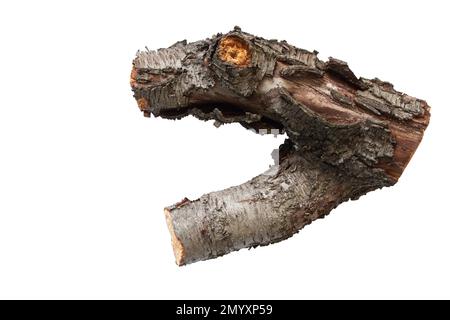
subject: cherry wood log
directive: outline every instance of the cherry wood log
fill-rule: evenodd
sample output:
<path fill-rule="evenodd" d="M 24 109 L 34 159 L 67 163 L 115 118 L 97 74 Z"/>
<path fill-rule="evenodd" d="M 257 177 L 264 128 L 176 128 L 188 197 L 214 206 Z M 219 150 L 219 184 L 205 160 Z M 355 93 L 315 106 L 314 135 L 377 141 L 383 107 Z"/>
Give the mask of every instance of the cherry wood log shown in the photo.
<path fill-rule="evenodd" d="M 189 43 L 182 41 L 164 49 L 139 51 L 133 62 L 131 86 L 140 109 L 146 117 L 154 116 L 170 119 L 178 119 L 191 115 L 202 120 L 216 120 L 215 125 L 237 122 L 247 129 L 281 131 L 289 137 L 280 147 L 278 165 L 245 183 L 217 192 L 207 194 L 194 201 L 186 199 L 165 209 L 166 220 L 171 234 L 176 263 L 180 265 L 217 257 L 242 248 L 266 245 L 288 238 L 313 221 L 326 215 L 339 204 L 350 199 L 356 199 L 370 191 L 395 184 L 419 145 L 430 118 L 429 105 L 424 101 L 396 91 L 390 83 L 375 79 L 357 78 L 345 61 L 332 58 L 325 62 L 318 59 L 317 52 L 297 48 L 283 41 L 267 40 L 241 31 L 238 26 L 226 34 L 218 34 L 209 39 Z"/>

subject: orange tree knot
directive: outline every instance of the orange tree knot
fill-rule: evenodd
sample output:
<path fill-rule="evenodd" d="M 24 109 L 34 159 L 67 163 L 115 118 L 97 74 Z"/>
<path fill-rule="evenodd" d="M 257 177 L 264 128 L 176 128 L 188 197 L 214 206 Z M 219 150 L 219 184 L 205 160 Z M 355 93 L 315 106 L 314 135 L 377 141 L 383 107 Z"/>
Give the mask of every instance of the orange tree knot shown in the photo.
<path fill-rule="evenodd" d="M 251 54 L 249 46 L 245 41 L 238 37 L 234 36 L 228 36 L 221 39 L 219 43 L 218 56 L 221 60 L 241 67 L 249 66 L 251 59 Z"/>

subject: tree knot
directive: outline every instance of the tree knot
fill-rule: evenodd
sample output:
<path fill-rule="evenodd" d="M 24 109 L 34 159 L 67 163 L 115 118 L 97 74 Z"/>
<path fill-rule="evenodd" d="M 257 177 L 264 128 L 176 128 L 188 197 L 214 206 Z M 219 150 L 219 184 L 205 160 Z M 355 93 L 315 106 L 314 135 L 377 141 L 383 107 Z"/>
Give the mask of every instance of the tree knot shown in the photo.
<path fill-rule="evenodd" d="M 245 67 L 249 65 L 251 61 L 251 54 L 249 46 L 244 40 L 236 36 L 227 36 L 222 38 L 219 43 L 218 56 L 222 61 L 230 63 L 240 67 Z"/>

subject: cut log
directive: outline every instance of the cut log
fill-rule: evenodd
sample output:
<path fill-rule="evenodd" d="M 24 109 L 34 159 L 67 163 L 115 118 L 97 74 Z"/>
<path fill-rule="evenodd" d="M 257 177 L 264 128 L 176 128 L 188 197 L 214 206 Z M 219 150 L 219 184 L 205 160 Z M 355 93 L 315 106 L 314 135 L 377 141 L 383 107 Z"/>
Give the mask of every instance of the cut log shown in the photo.
<path fill-rule="evenodd" d="M 297 48 L 283 41 L 268 40 L 246 33 L 236 28 L 227 34 L 218 34 L 209 39 L 190 43 L 182 41 L 164 49 L 139 51 L 133 62 L 131 85 L 140 110 L 147 116 L 177 119 L 190 115 L 203 120 L 216 120 L 216 125 L 235 122 L 252 131 L 266 130 L 286 132 L 288 138 L 280 147 L 278 164 L 266 172 L 241 185 L 204 195 L 193 202 L 187 199 L 164 209 L 177 264 L 181 265 L 217 257 L 242 248 L 266 245 L 288 238 L 313 221 L 326 215 L 339 204 L 350 199 L 356 199 L 370 191 L 395 184 L 419 145 L 430 118 L 429 107 L 426 102 L 396 91 L 390 83 L 375 79 L 357 78 L 345 62 L 332 58 L 325 62 L 318 59 L 317 52 Z"/>

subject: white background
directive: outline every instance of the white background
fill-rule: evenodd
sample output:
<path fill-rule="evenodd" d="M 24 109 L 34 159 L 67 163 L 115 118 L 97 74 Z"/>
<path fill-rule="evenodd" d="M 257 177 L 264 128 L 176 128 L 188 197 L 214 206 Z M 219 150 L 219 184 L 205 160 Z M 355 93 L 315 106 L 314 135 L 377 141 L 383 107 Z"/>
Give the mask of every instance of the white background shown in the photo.
<path fill-rule="evenodd" d="M 353 1 L 150 1 L 1 1 L 0 9 L 0 298 L 376 298 L 450 298 L 450 214 L 448 206 L 448 151 L 449 121 L 448 76 L 449 72 L 448 9 L 443 1 Z M 276 38 L 309 50 L 318 49 L 321 59 L 333 56 L 347 61 L 358 76 L 377 77 L 395 84 L 396 89 L 426 100 L 432 107 L 431 123 L 418 150 L 397 185 L 370 193 L 357 201 L 344 203 L 325 219 L 315 222 L 287 241 L 254 250 L 242 250 L 220 258 L 179 268 L 175 264 L 162 209 L 186 197 L 193 199 L 205 193 L 241 183 L 267 169 L 271 161 L 270 152 L 282 142 L 283 137 L 259 136 L 234 124 L 215 129 L 213 125 L 190 118 L 177 122 L 143 117 L 136 106 L 129 85 L 131 62 L 137 49 L 166 47 L 179 40 L 193 41 L 231 30 L 235 24 L 245 31 L 268 38 Z"/>

